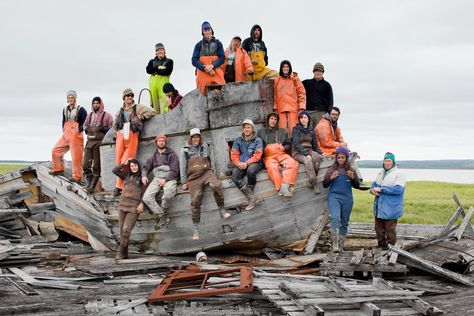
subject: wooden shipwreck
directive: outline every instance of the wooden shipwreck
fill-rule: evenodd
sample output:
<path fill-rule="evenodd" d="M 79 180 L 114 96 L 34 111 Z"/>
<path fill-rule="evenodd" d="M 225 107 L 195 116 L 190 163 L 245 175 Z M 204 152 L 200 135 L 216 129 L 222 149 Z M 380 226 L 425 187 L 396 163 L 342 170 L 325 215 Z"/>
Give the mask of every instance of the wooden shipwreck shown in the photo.
<path fill-rule="evenodd" d="M 231 164 L 229 151 L 233 141 L 241 134 L 241 124 L 247 117 L 254 121 L 257 129 L 263 126 L 266 116 L 273 108 L 273 81 L 260 80 L 253 82 L 223 85 L 219 92 L 210 91 L 206 97 L 197 90 L 192 91 L 184 97 L 180 106 L 168 113 L 154 117 L 145 123 L 140 139 L 138 158 L 142 163 L 155 151 L 155 136 L 163 133 L 168 135 L 168 144 L 177 154 L 187 140 L 190 128 L 200 128 L 204 139 L 211 149 L 211 162 L 224 190 L 226 207 L 233 216 L 228 219 L 222 219 L 210 191 L 205 193 L 202 205 L 201 226 L 201 240 L 195 241 L 191 240 L 192 226 L 189 192 L 179 189 L 168 212 L 170 223 L 156 230 L 157 217 L 144 210 L 131 234 L 131 250 L 164 254 L 177 254 L 208 250 L 239 248 L 244 249 L 260 249 L 264 247 L 276 247 L 294 250 L 311 252 L 314 245 L 311 235 L 320 233 L 327 220 L 327 190 L 322 188 L 321 182 L 327 169 L 333 162 L 333 158 L 326 158 L 322 163 L 318 178 L 323 193 L 316 196 L 310 186 L 304 167 L 300 166 L 297 182 L 294 187 L 294 197 L 289 200 L 280 197 L 264 170 L 259 173 L 255 193 L 261 201 L 253 211 L 243 211 L 244 197 L 230 179 Z M 88 195 L 76 184 L 72 184 L 62 177 L 53 177 L 48 174 L 49 166 L 42 165 L 33 166 L 41 183 L 42 193 L 50 197 L 55 203 L 57 210 L 53 215 L 59 215 L 83 226 L 90 242 L 104 245 L 110 249 L 115 249 L 119 238 L 117 206 L 118 200 L 108 193 L 114 188 L 116 178 L 111 172 L 115 164 L 115 133 L 111 129 L 104 139 L 101 148 L 102 186 L 105 192 Z M 351 159 L 357 156 L 353 153 Z"/>

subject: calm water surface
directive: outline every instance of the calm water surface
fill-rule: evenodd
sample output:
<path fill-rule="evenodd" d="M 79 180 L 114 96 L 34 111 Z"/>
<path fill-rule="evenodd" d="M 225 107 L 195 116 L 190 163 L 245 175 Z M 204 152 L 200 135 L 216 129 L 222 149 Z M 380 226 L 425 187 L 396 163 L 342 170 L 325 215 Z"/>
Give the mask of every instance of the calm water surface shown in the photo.
<path fill-rule="evenodd" d="M 404 172 L 407 177 L 407 181 L 435 181 L 455 183 L 474 184 L 474 170 L 461 170 L 439 169 L 407 169 L 399 168 Z M 381 169 L 369 168 L 359 168 L 360 171 L 363 177 L 364 181 L 373 181 Z"/>

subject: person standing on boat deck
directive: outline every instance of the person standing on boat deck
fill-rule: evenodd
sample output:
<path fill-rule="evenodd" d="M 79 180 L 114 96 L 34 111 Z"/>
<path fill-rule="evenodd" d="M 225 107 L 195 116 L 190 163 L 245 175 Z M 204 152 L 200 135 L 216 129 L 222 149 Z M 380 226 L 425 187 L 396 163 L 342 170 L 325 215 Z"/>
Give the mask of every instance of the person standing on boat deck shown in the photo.
<path fill-rule="evenodd" d="M 337 107 L 332 107 L 329 111 L 329 113 L 324 114 L 323 117 L 318 124 L 315 129 L 317 137 L 319 147 L 324 154 L 331 156 L 335 154 L 336 148 L 341 147 L 348 147 L 342 136 L 341 130 L 338 126 L 337 122 L 340 116 L 340 109 Z"/>
<path fill-rule="evenodd" d="M 267 49 L 265 43 L 262 39 L 263 35 L 262 28 L 257 24 L 251 27 L 250 35 L 251 36 L 244 40 L 242 47 L 249 55 L 254 69 L 254 71 L 251 75 L 250 72 L 247 77 L 248 80 L 273 79 L 277 77 L 278 73 L 274 70 L 268 68 L 268 56 Z"/>
<path fill-rule="evenodd" d="M 264 163 L 269 178 L 274 183 L 275 187 L 279 194 L 285 197 L 292 197 L 292 192 L 289 191 L 289 187 L 295 183 L 297 176 L 299 164 L 288 154 L 291 150 L 291 142 L 285 129 L 278 127 L 279 117 L 277 113 L 273 112 L 267 115 L 265 126 L 257 131 L 257 136 L 262 139 L 264 147 Z"/>
<path fill-rule="evenodd" d="M 152 156 L 148 158 L 142 170 L 142 183 L 147 186 L 148 182 L 148 175 L 151 171 L 155 177 L 153 179 L 149 184 L 143 197 L 143 201 L 149 208 L 151 213 L 159 216 L 158 228 L 166 224 L 168 220 L 167 213 L 171 199 L 176 195 L 177 182 L 179 175 L 179 163 L 178 158 L 174 151 L 167 147 L 167 137 L 162 134 L 157 136 L 155 140 L 156 146 L 156 150 Z M 161 207 L 156 200 L 156 195 L 159 191 L 163 190 L 163 195 L 161 199 Z"/>
<path fill-rule="evenodd" d="M 105 135 L 112 126 L 113 122 L 113 116 L 109 113 L 105 111 L 103 102 L 101 98 L 97 96 L 92 99 L 91 111 L 87 116 L 83 126 L 87 137 L 87 141 L 84 152 L 83 161 L 83 171 L 87 181 L 85 189 L 89 194 L 93 193 L 101 174 L 100 159 L 100 149 L 99 147 Z"/>
<path fill-rule="evenodd" d="M 330 223 L 331 231 L 332 250 L 336 252 L 343 250 L 345 239 L 347 233 L 350 216 L 353 206 L 353 200 L 352 187 L 359 188 L 360 184 L 356 171 L 350 166 L 349 155 L 349 150 L 344 147 L 337 147 L 335 161 L 332 167 L 328 169 L 323 182 L 323 188 L 329 187 L 328 200 L 328 206 L 331 217 Z"/>
<path fill-rule="evenodd" d="M 371 187 L 370 193 L 375 196 L 374 203 L 375 231 L 379 247 L 386 248 L 388 244 L 395 245 L 397 238 L 396 233 L 397 221 L 403 214 L 403 203 L 406 180 L 406 176 L 396 167 L 395 154 L 388 152 L 384 155 L 383 166 L 383 170 L 380 171 Z"/>
<path fill-rule="evenodd" d="M 328 113 L 329 109 L 333 106 L 333 94 L 332 87 L 329 82 L 326 81 L 323 76 L 325 70 L 323 65 L 318 61 L 313 67 L 313 71 L 314 77 L 310 79 L 303 80 L 302 82 L 305 88 L 306 92 L 306 110 L 310 113 L 313 126 L 317 126 L 317 125 L 322 118 L 324 114 Z"/>
<path fill-rule="evenodd" d="M 231 41 L 230 45 L 225 51 L 225 61 L 223 65 L 224 76 L 226 83 L 233 82 L 243 82 L 247 81 L 247 74 L 253 74 L 253 67 L 250 58 L 245 50 L 241 46 L 241 39 L 239 36 L 235 36 Z"/>
<path fill-rule="evenodd" d="M 181 150 L 179 159 L 180 169 L 180 176 L 183 189 L 190 191 L 192 218 L 194 227 L 192 239 L 197 240 L 200 238 L 199 233 L 199 227 L 201 215 L 201 204 L 205 187 L 208 183 L 213 190 L 214 198 L 219 209 L 221 216 L 226 219 L 232 215 L 224 209 L 224 196 L 222 188 L 220 186 L 220 182 L 211 168 L 208 146 L 203 142 L 199 128 L 194 128 L 190 130 L 190 136 L 188 142 Z"/>
<path fill-rule="evenodd" d="M 154 109 L 146 106 L 135 103 L 133 90 L 128 88 L 123 91 L 122 97 L 124 102 L 122 106 L 115 116 L 114 124 L 113 125 L 116 131 L 116 146 L 115 150 L 116 158 L 116 164 L 125 163 L 130 158 L 135 158 L 137 154 L 138 149 L 139 135 L 143 127 L 143 121 L 152 117 L 157 114 Z M 118 176 L 114 192 L 114 196 L 120 195 L 123 187 L 123 180 Z"/>
<path fill-rule="evenodd" d="M 168 105 L 168 110 L 172 110 L 177 107 L 180 103 L 183 97 L 179 93 L 174 87 L 171 83 L 165 83 L 163 86 L 163 93 L 165 93 L 166 97 L 166 102 Z"/>
<path fill-rule="evenodd" d="M 67 92 L 67 101 L 68 105 L 63 109 L 62 116 L 62 128 L 63 134 L 54 146 L 52 150 L 52 171 L 48 174 L 55 175 L 63 175 L 65 170 L 64 155 L 71 149 L 72 165 L 72 176 L 68 179 L 72 182 L 80 182 L 82 178 L 83 148 L 84 141 L 82 131 L 83 133 L 83 125 L 87 116 L 87 111 L 82 107 L 76 104 L 77 96 L 76 92 L 72 90 Z"/>
<path fill-rule="evenodd" d="M 263 140 L 256 135 L 255 128 L 253 121 L 249 119 L 245 119 L 242 125 L 242 135 L 237 138 L 233 143 L 231 151 L 231 159 L 234 166 L 232 173 L 232 180 L 234 183 L 247 198 L 247 203 L 246 210 L 250 210 L 254 208 L 258 201 L 254 193 L 254 189 L 257 181 L 256 178 L 257 173 L 262 169 L 262 164 L 261 160 L 263 151 Z M 245 176 L 247 179 L 245 182 Z"/>
<path fill-rule="evenodd" d="M 225 84 L 224 74 L 221 67 L 225 60 L 225 56 L 223 46 L 221 42 L 213 36 L 214 32 L 209 22 L 203 22 L 201 27 L 203 38 L 195 45 L 192 57 L 192 65 L 196 68 L 197 75 L 196 80 L 198 89 L 200 89 L 203 95 L 206 95 L 206 86 L 210 84 Z"/>
<path fill-rule="evenodd" d="M 310 184 L 316 194 L 321 192 L 319 187 L 317 184 L 317 176 L 323 155 L 317 144 L 315 132 L 310 120 L 310 113 L 304 111 L 299 114 L 299 121 L 293 129 L 292 139 L 293 143 L 293 158 L 300 163 L 304 164 L 310 180 Z"/>
<path fill-rule="evenodd" d="M 283 60 L 280 65 L 280 76 L 274 80 L 274 111 L 278 113 L 280 118 L 279 123 L 279 127 L 284 128 L 291 137 L 293 127 L 298 123 L 298 113 L 305 110 L 306 106 L 306 95 L 304 87 L 300 79 L 298 78 L 297 73 L 293 72 L 291 64 L 288 60 Z"/>
<path fill-rule="evenodd" d="M 115 175 L 124 181 L 123 193 L 121 195 L 118 207 L 119 215 L 120 243 L 118 252 L 115 258 L 118 259 L 124 259 L 128 258 L 128 248 L 131 232 L 137 220 L 139 215 L 143 210 L 144 204 L 143 206 L 142 198 L 145 188 L 141 180 L 141 172 L 140 163 L 135 158 L 129 158 L 126 162 L 116 166 L 112 171 Z"/>
<path fill-rule="evenodd" d="M 168 112 L 168 105 L 166 101 L 166 96 L 163 91 L 163 87 L 165 83 L 169 82 L 169 78 L 173 70 L 173 60 L 166 57 L 166 51 L 164 45 L 161 43 L 157 43 L 155 46 L 155 53 L 156 57 L 150 60 L 146 68 L 146 72 L 151 75 L 149 79 L 149 84 L 153 107 L 154 107 L 158 114 L 163 114 Z"/>

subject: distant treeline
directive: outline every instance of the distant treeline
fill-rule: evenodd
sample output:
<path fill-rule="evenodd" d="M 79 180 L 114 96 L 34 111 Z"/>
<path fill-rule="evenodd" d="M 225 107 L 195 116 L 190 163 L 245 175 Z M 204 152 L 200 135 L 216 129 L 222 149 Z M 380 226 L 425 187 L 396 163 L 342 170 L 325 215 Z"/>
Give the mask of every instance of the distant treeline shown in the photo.
<path fill-rule="evenodd" d="M 15 160 L 0 160 L 0 164 L 24 164 L 29 165 L 41 162 L 39 161 L 33 161 Z"/>
<path fill-rule="evenodd" d="M 474 159 L 467 159 L 465 160 L 407 160 L 397 161 L 397 163 L 400 168 L 413 169 L 474 169 Z M 382 164 L 382 160 L 362 160 L 357 162 L 358 168 L 381 168 Z"/>

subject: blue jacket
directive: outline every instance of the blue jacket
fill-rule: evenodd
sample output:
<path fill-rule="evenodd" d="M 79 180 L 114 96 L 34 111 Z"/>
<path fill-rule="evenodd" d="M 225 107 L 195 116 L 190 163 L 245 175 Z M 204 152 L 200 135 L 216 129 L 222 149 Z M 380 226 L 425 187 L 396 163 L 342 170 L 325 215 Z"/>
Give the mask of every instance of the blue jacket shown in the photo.
<path fill-rule="evenodd" d="M 261 160 L 263 152 L 263 142 L 261 138 L 256 136 L 255 132 L 251 140 L 247 141 L 244 138 L 244 136 L 238 137 L 234 142 L 231 151 L 231 159 L 235 166 L 239 162 L 247 162 L 247 164 L 257 163 L 262 164 Z"/>
<path fill-rule="evenodd" d="M 403 206 L 404 192 L 406 181 L 406 176 L 396 167 L 394 167 L 387 171 L 383 170 L 379 173 L 376 179 L 372 184 L 371 188 L 377 187 L 381 188 L 380 196 L 374 198 L 374 217 L 381 219 L 399 219 L 403 214 Z"/>
<path fill-rule="evenodd" d="M 219 58 L 213 63 L 214 69 L 215 69 L 221 66 L 225 61 L 225 55 L 222 43 L 218 40 L 216 38 L 212 37 L 210 41 L 205 40 L 204 38 L 196 44 L 193 51 L 192 60 L 192 65 L 198 69 L 204 72 L 204 65 L 200 61 L 200 56 L 216 56 Z"/>

